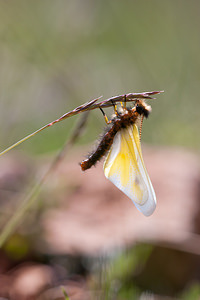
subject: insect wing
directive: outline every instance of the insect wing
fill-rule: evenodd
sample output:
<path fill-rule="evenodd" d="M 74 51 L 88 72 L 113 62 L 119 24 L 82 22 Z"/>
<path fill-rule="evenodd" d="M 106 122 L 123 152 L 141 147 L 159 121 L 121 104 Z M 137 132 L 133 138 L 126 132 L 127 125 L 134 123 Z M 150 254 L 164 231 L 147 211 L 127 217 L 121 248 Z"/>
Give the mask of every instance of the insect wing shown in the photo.
<path fill-rule="evenodd" d="M 156 198 L 154 190 L 147 172 L 144 163 L 142 155 L 140 142 L 137 125 L 132 125 L 119 131 L 115 136 L 112 146 L 108 154 L 104 163 L 104 172 L 106 177 L 123 192 L 133 201 L 137 209 L 147 216 L 151 215 L 154 211 L 156 206 Z"/>

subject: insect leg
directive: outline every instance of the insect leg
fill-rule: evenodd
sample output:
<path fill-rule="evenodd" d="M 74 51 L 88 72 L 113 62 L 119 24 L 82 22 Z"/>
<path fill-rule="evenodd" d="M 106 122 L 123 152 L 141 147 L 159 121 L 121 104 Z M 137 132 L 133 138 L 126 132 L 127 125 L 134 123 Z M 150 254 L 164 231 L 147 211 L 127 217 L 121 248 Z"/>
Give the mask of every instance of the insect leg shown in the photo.
<path fill-rule="evenodd" d="M 121 103 L 121 107 L 124 109 L 126 109 L 126 94 L 122 97 L 124 98 L 123 101 L 119 102 Z"/>
<path fill-rule="evenodd" d="M 104 117 L 106 124 L 110 124 L 111 123 L 111 119 L 109 122 L 108 118 L 105 113 L 101 107 L 99 107 Z"/>
<path fill-rule="evenodd" d="M 114 108 L 115 115 L 119 116 L 118 115 L 117 106 L 111 99 L 111 102 Z"/>

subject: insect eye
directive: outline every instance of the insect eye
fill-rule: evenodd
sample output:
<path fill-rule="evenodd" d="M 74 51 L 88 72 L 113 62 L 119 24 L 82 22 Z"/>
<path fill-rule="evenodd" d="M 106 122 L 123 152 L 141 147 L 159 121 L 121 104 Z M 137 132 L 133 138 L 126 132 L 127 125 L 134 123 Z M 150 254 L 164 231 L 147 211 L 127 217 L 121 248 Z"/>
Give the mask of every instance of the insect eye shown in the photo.
<path fill-rule="evenodd" d="M 146 118 L 148 118 L 149 114 L 151 111 L 150 107 L 147 106 L 145 107 L 138 104 L 136 106 L 136 110 L 139 115 L 142 115 Z"/>
<path fill-rule="evenodd" d="M 141 115 L 144 114 L 144 108 L 139 105 L 138 103 L 136 106 L 136 111 L 139 112 L 137 113 Z"/>

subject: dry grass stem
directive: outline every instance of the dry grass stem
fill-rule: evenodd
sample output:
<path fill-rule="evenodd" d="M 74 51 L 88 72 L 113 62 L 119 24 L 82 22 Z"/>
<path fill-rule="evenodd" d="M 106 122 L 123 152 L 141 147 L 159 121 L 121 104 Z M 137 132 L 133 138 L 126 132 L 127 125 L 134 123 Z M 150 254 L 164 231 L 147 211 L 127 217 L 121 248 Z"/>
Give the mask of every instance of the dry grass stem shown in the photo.
<path fill-rule="evenodd" d="M 100 108 L 105 108 L 113 106 L 113 103 L 117 103 L 126 101 L 127 102 L 132 102 L 137 100 L 138 99 L 156 99 L 151 97 L 152 96 L 158 94 L 159 94 L 164 91 L 151 91 L 153 92 L 134 93 L 130 93 L 113 97 L 105 100 L 98 103 L 95 103 L 102 97 L 99 97 L 84 104 L 79 106 L 73 110 L 63 115 L 59 118 L 45 125 L 39 129 L 25 137 L 20 140 L 12 145 L 1 152 L 0 151 L 0 156 L 6 153 L 30 138 L 47 128 L 65 119 L 73 116 L 83 112 L 92 110 L 102 107 Z"/>

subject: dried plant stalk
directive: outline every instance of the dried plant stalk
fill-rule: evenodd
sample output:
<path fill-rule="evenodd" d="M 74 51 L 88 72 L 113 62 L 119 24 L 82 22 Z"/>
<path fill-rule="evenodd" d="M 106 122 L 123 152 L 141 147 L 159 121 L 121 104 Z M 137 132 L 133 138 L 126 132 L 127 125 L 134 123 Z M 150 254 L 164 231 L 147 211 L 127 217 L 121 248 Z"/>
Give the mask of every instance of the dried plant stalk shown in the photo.
<path fill-rule="evenodd" d="M 136 93 L 131 93 L 117 96 L 107 99 L 98 103 L 95 103 L 102 97 L 99 97 L 84 104 L 79 106 L 73 110 L 69 112 L 66 113 L 59 118 L 45 125 L 39 129 L 25 137 L 20 140 L 12 145 L 1 152 L 0 151 L 0 156 L 6 153 L 17 146 L 45 129 L 65 119 L 73 116 L 80 113 L 87 111 L 93 110 L 102 107 L 100 108 L 105 108 L 113 106 L 113 103 L 117 103 L 126 101 L 127 102 L 132 102 L 137 100 L 138 99 L 156 99 L 151 97 L 152 96 L 158 94 L 159 94 L 164 91 L 154 91 L 150 92 Z"/>

